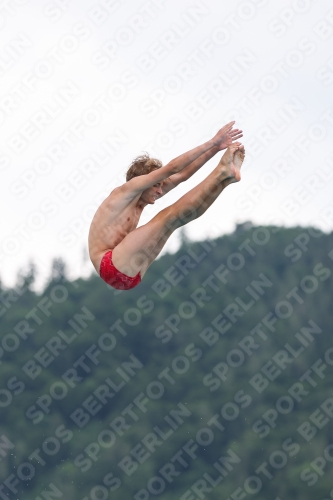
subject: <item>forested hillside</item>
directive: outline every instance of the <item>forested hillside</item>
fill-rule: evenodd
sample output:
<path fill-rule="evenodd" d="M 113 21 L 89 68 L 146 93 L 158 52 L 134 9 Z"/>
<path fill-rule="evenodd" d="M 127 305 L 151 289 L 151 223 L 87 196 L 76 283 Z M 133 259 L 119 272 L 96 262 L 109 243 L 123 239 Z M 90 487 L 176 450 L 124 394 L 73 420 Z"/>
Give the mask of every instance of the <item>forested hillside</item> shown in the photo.
<path fill-rule="evenodd" d="M 185 242 L 176 254 L 163 256 L 151 266 L 140 285 L 131 291 L 119 292 L 109 287 L 95 274 L 87 280 L 68 281 L 62 260 L 54 261 L 48 284 L 41 295 L 33 291 L 34 269 L 19 278 L 15 289 L 0 289 L 1 328 L 0 451 L 0 499 L 49 500 L 55 498 L 74 500 L 176 500 L 242 500 L 321 500 L 333 498 L 333 370 L 332 305 L 333 233 L 328 235 L 311 228 L 254 227 L 244 223 L 233 234 L 200 243 Z"/>

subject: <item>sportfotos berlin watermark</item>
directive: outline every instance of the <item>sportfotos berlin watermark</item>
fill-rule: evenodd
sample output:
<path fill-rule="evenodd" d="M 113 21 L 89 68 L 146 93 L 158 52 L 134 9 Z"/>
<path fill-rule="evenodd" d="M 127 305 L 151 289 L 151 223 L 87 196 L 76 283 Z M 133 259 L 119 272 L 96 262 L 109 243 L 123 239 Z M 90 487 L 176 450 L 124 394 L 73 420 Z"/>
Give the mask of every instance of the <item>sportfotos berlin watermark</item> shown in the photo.
<path fill-rule="evenodd" d="M 12 233 L 3 239 L 0 251 L 0 258 L 3 263 L 5 260 L 16 255 L 23 249 L 26 242 L 31 240 L 44 229 L 49 220 L 57 215 L 61 204 L 70 202 L 80 191 L 88 185 L 90 180 L 104 168 L 108 165 L 109 160 L 115 157 L 120 150 L 127 142 L 126 136 L 119 129 L 111 135 L 107 136 L 101 145 L 100 149 L 91 154 L 75 169 L 67 176 L 67 179 L 57 186 L 54 191 L 52 198 L 47 198 L 40 202 L 38 209 L 33 211 L 25 217 L 25 220 L 16 227 Z M 59 236 L 59 240 L 67 244 L 72 244 L 74 235 L 81 235 L 81 224 L 78 225 L 77 219 L 74 219 L 69 229 L 61 231 Z M 27 194 L 29 190 L 35 186 L 36 180 L 36 172 L 26 172 L 24 181 L 20 181 L 18 186 L 19 192 Z M 102 193 L 98 198 L 94 204 L 92 203 L 85 208 L 83 216 L 85 221 L 89 213 L 90 219 L 105 193 Z M 50 164 L 42 159 L 39 165 L 44 168 L 49 172 Z"/>
<path fill-rule="evenodd" d="M 166 296 L 166 292 L 169 293 L 172 286 L 176 286 L 183 277 L 191 271 L 205 258 L 215 245 L 213 242 L 209 243 L 202 243 L 203 252 L 199 255 L 189 249 L 185 255 L 177 260 L 177 262 L 166 271 L 161 282 L 161 279 L 152 286 L 152 290 L 161 298 Z M 218 281 L 214 283 L 213 278 L 222 275 L 222 282 L 226 283 L 226 277 L 230 271 L 238 270 L 244 266 L 245 259 L 242 253 L 246 249 L 245 256 L 249 255 L 253 257 L 256 253 L 254 244 L 261 246 L 269 242 L 271 235 L 270 230 L 266 228 L 258 228 L 251 233 L 252 239 L 246 238 L 242 244 L 238 247 L 239 252 L 229 255 L 227 262 L 227 268 L 225 265 L 219 266 L 219 273 L 213 273 L 206 281 L 215 292 L 219 290 Z M 84 406 L 78 409 L 76 415 L 78 426 L 83 426 L 87 424 L 91 417 L 97 413 L 102 405 L 100 402 L 96 402 L 96 396 L 104 405 L 111 396 L 109 391 L 109 387 L 98 387 L 97 390 L 93 395 L 89 395 Z M 302 278 L 301 286 L 301 290 L 306 293 L 313 293 L 318 287 L 319 279 L 327 279 L 327 275 L 329 271 L 319 264 L 314 271 L 314 276 Z M 25 367 L 25 368 L 32 378 L 39 375 L 43 365 L 47 366 L 54 360 L 43 348 L 37 354 L 32 364 L 31 360 Z M 295 244 L 299 246 L 301 252 L 307 250 L 307 246 L 311 237 L 318 238 L 322 233 L 310 230 L 308 232 L 304 232 L 295 237 L 293 244 L 289 245 L 291 248 Z M 131 307 L 124 316 L 123 320 L 131 326 L 137 325 L 143 314 Z M 28 334 L 27 329 L 28 327 L 31 334 L 30 328 L 25 321 L 32 318 L 40 324 L 42 323 L 41 317 L 37 313 L 35 307 L 25 320 L 24 324 L 20 322 L 20 333 Z M 160 381 L 158 385 L 152 384 L 148 390 L 152 399 L 157 399 L 164 391 Z M 174 371 L 176 366 L 176 373 L 185 373 L 188 369 L 189 363 L 184 361 L 183 357 L 179 357 L 179 360 L 174 363 L 173 369 Z M 259 287 L 260 282 L 257 281 L 248 286 L 248 290 L 252 298 L 259 296 L 263 289 Z M 47 317 L 50 313 L 51 303 L 46 297 L 40 301 L 39 307 Z M 290 313 L 290 306 L 285 300 L 279 304 L 278 309 L 282 315 L 288 317 Z M 204 289 L 195 292 L 193 296 L 197 305 L 203 306 L 202 297 L 206 297 L 206 293 Z M 59 340 L 55 343 L 52 339 L 48 346 L 53 350 L 53 354 L 58 354 L 64 348 Z M 170 374 L 169 369 L 163 371 L 160 375 L 173 385 L 176 381 Z M 128 424 L 121 420 L 116 422 L 116 427 L 121 434 L 127 429 Z M 299 303 L 303 300 L 297 292 L 294 287 L 287 298 L 293 297 Z M 87 324 L 81 321 L 85 318 L 78 315 L 74 330 L 81 328 Z M 88 350 L 88 354 L 92 355 L 94 364 L 96 364 L 97 359 L 94 345 Z M 49 397 L 45 399 L 44 406 L 45 414 L 49 411 L 50 400 Z M 123 334 L 124 331 L 121 325 L 121 320 L 112 326 Z M 105 335 L 104 342 L 107 336 L 108 344 L 108 348 L 113 347 L 114 339 L 110 339 L 110 335 Z M 72 366 L 70 379 L 72 383 L 77 380 L 77 373 L 73 372 Z M 270 314 L 264 323 L 269 325 L 271 331 L 273 322 Z M 226 408 L 234 410 L 234 406 L 229 403 L 224 410 L 230 421 L 230 414 L 228 414 Z M 57 393 L 54 387 L 54 394 L 60 399 L 64 393 L 63 386 L 60 387 L 63 392 Z M 140 394 L 138 399 L 133 403 L 140 403 L 141 407 L 146 408 L 142 403 L 142 394 Z M 47 449 L 49 454 L 53 453 L 52 445 L 47 444 L 43 447 Z M 179 318 L 172 318 L 171 323 L 174 328 L 179 322 Z M 235 320 L 239 313 L 234 316 L 235 312 L 235 307 L 228 319 Z M 132 415 L 138 416 L 132 410 L 133 402 L 131 407 L 124 410 Z M 261 287 L 264 284 L 271 286 L 265 278 L 261 277 Z M 23 472 L 25 467 L 21 467 L 20 472 L 22 477 L 29 477 Z M 81 367 L 86 366 L 82 357 L 78 363 Z M 106 449 L 111 441 L 102 441 Z M 37 449 L 29 456 L 33 457 L 38 453 Z M 55 289 L 53 295 L 58 297 L 59 289 L 57 293 Z M 276 232 L 279 228 L 273 228 L 272 233 Z M 86 312 L 85 319 L 89 318 L 89 313 Z M 260 328 L 261 337 L 264 334 Z M 212 337 L 206 337 L 211 342 Z M 32 469 L 25 465 L 30 472 Z M 12 485 L 11 480 L 7 483 Z M 149 311 L 153 305 L 148 307 Z M 194 348 L 189 345 L 190 350 Z M 239 303 L 236 310 L 239 310 Z M 239 394 L 236 399 L 242 396 Z M 58 449 L 58 445 L 53 448 Z M 153 386 L 157 392 L 154 392 Z"/>
<path fill-rule="evenodd" d="M 332 358 L 333 348 L 327 348 L 322 359 L 320 358 L 298 379 L 303 382 L 295 382 L 288 390 L 288 395 L 280 397 L 276 403 L 276 409 L 271 409 L 265 412 L 262 419 L 255 422 L 252 428 L 262 439 L 268 435 L 272 429 L 277 427 L 276 421 L 279 412 L 284 415 L 289 414 L 295 408 L 295 402 L 290 395 L 294 397 L 296 402 L 301 402 L 305 396 L 309 395 L 311 391 L 318 391 L 318 382 L 314 379 L 318 377 L 319 382 L 325 378 L 324 371 L 329 367 L 333 366 Z M 293 464 L 287 458 L 297 456 L 301 449 L 301 445 L 292 438 L 286 438 L 282 444 L 282 448 L 271 453 L 268 459 L 263 462 L 255 471 L 256 475 L 249 476 L 244 482 L 243 487 L 237 488 L 234 493 L 230 495 L 230 499 L 237 500 L 245 498 L 249 495 L 253 495 L 261 491 L 265 478 L 271 480 L 275 477 L 272 469 L 280 470 Z M 309 415 L 307 420 L 297 427 L 297 432 L 308 444 L 319 431 L 324 428 L 333 417 L 333 397 L 328 397 Z M 328 444 L 323 451 L 322 455 L 318 456 L 311 462 L 310 467 L 303 468 L 299 478 L 309 486 L 315 485 L 325 474 L 328 465 L 333 462 L 333 446 Z M 189 490 L 182 496 L 180 500 L 194 500 L 206 498 L 206 494 L 211 492 L 225 478 L 225 473 L 213 480 L 210 475 L 204 474 L 202 479 L 195 482 Z M 261 386 L 258 380 L 252 385 L 259 393 L 263 392 L 270 383 L 268 379 L 261 377 L 263 382 Z M 271 379 L 272 370 L 267 376 L 272 382 L 276 377 L 276 371 Z M 309 386 L 306 391 L 304 383 L 308 382 Z M 316 334 L 320 333 L 320 328 L 316 328 Z M 264 473 L 263 479 L 258 473 Z M 141 497 L 147 499 L 149 495 Z M 255 375 L 250 383 L 257 377 Z M 280 366 L 281 356 L 278 363 Z"/>
<path fill-rule="evenodd" d="M 152 478 L 148 483 L 147 489 L 140 490 L 134 498 L 147 498 L 152 494 L 156 495 L 164 491 L 166 484 L 174 481 L 173 477 L 177 477 L 181 472 L 176 471 L 174 465 L 168 464 L 161 469 L 163 479 L 156 477 Z M 221 410 L 221 414 L 227 421 L 234 420 L 239 414 L 239 410 L 235 402 L 240 403 L 245 407 L 250 404 L 251 400 L 249 395 L 244 395 L 243 391 L 239 391 L 235 396 L 235 401 L 224 404 Z M 295 360 L 303 350 L 300 347 L 297 351 L 288 344 L 285 344 L 286 350 L 280 350 L 274 357 L 279 365 L 284 369 L 291 363 L 291 353 Z M 149 453 L 141 451 L 138 459 L 137 450 L 133 452 L 134 458 L 130 457 L 126 457 L 127 471 L 128 475 L 132 475 L 137 469 L 140 463 L 146 461 L 149 457 Z M 319 327 L 311 328 L 312 324 L 309 328 L 302 328 L 301 331 L 304 337 L 300 337 L 306 346 L 311 344 L 306 339 L 312 340 L 311 331 L 320 331 Z M 195 484 L 195 489 L 203 491 L 202 487 L 207 491 L 211 491 L 210 486 L 200 484 Z M 244 484 L 250 494 L 255 493 L 248 483 L 252 480 L 251 478 Z M 281 468 L 279 462 L 275 463 L 272 457 L 271 461 L 277 469 Z M 282 302 L 278 304 L 277 310 L 279 311 L 286 304 Z M 174 379 L 168 372 L 168 377 L 172 383 L 176 383 Z M 214 418 L 215 423 L 218 423 L 218 414 Z M 273 320 L 269 324 L 270 330 L 272 330 Z M 222 431 L 224 428 L 220 422 L 219 427 Z M 214 484 L 213 480 L 210 476 L 210 484 Z M 184 363 L 184 369 L 186 369 L 186 363 Z M 103 491 L 106 492 L 106 488 L 104 487 Z M 187 464 L 184 461 L 182 465 Z M 295 294 L 295 289 L 292 293 Z M 203 498 L 201 495 L 199 498 Z"/>
<path fill-rule="evenodd" d="M 174 73 L 165 78 L 163 82 L 163 87 L 160 87 L 151 92 L 150 96 L 141 103 L 140 108 L 146 118 L 153 118 L 167 103 L 167 96 L 174 96 L 178 94 L 182 91 L 184 84 L 193 81 L 197 75 L 199 70 L 204 64 L 205 59 L 209 61 L 210 57 L 203 47 L 203 43 L 201 42 L 195 52 L 190 54 Z M 215 104 L 215 100 L 225 95 L 229 90 L 233 88 L 234 84 L 246 74 L 247 70 L 251 69 L 258 59 L 252 50 L 248 49 L 244 49 L 244 51 L 234 58 L 229 64 L 228 71 L 224 69 L 219 75 L 214 77 L 205 87 L 197 97 L 195 103 L 192 103 L 185 108 L 185 113 L 189 119 L 197 118 L 201 115 L 200 110 L 203 107 L 210 107 Z M 203 62 L 195 64 L 193 60 L 198 58 L 198 52 L 203 54 Z"/>
<path fill-rule="evenodd" d="M 68 445 L 119 395 L 126 394 L 120 408 L 106 420 L 104 428 L 94 431 L 90 441 L 72 457 L 71 464 L 83 474 L 108 457 L 111 449 L 126 442 L 129 433 L 152 413 L 155 406 L 166 401 L 170 390 L 181 386 L 193 367 L 200 369 L 200 362 L 235 325 L 247 320 L 247 314 L 278 284 L 263 270 L 246 282 L 246 286 L 186 345 L 171 357 L 152 379 L 137 387 L 141 373 L 147 369 L 140 357 L 129 352 L 114 366 L 106 378 L 88 387 L 68 416 L 71 426 L 59 423 L 48 436 L 42 435 L 24 460 L 11 471 L 0 486 L 0 499 L 17 498 L 33 478 L 42 476 L 48 465 L 64 459 Z M 194 411 L 179 399 L 163 411 L 156 422 L 120 454 L 100 482 L 82 494 L 83 500 L 106 500 L 132 477 L 139 482 L 134 500 L 146 500 L 162 495 L 189 470 L 202 451 L 217 442 L 231 423 L 246 413 L 246 409 L 303 356 L 307 354 L 323 331 L 316 321 L 310 318 L 295 331 L 290 328 L 290 339 L 270 354 L 270 358 L 255 368 L 243 388 L 221 403 L 216 414 L 205 421 L 197 421 L 195 431 L 171 450 L 167 447 L 179 430 L 179 437 Z M 182 251 L 169 268 L 151 285 L 149 297 L 142 295 L 77 354 L 50 387 L 41 386 L 39 396 L 26 401 L 25 411 L 28 424 L 40 429 L 47 417 L 55 414 L 58 402 L 67 401 L 102 364 L 103 355 L 114 351 L 160 303 L 168 299 L 177 286 L 209 258 L 216 245 L 213 240 Z M 332 274 L 326 263 L 317 262 L 268 312 L 224 353 L 221 361 L 202 377 L 202 385 L 214 393 L 268 341 L 279 325 L 293 317 L 309 297 L 315 297 Z M 126 1 L 104 0 L 93 4 L 85 14 L 85 23 L 74 24 L 58 41 L 0 100 L 0 124 L 16 114 L 36 91 L 69 59 L 75 57 L 98 28 L 113 19 L 118 9 L 126 8 Z M 85 132 L 99 125 L 130 92 L 138 87 L 141 77 L 132 70 L 126 71 L 115 81 L 12 183 L 11 190 L 17 200 L 23 200 L 37 188 L 39 179 L 48 174 L 85 138 Z M 183 62 L 167 74 L 163 83 L 155 87 L 139 104 L 146 119 L 156 116 L 185 85 L 194 81 L 198 72 L 223 48 L 268 4 L 267 0 L 242 2 L 188 52 Z M 175 311 L 163 318 L 153 333 L 162 345 L 179 335 L 188 320 L 195 318 L 239 272 L 244 272 L 255 260 L 259 250 L 271 241 L 278 228 L 256 228 L 244 234 L 244 241 L 192 291 L 184 294 Z M 129 141 L 125 131 L 117 129 L 55 187 L 51 198 L 39 201 L 37 210 L 29 214 L 3 245 L 3 258 L 13 255 L 57 214 L 59 204 L 71 202 Z M 331 395 L 323 395 L 322 402 L 308 414 L 305 421 L 295 423 L 295 435 L 282 440 L 263 455 L 251 475 L 241 478 L 228 500 L 252 499 L 282 470 L 292 465 L 294 457 L 331 421 L 333 404 Z M 39 382 L 56 361 L 63 359 L 82 333 L 94 330 L 95 314 L 83 304 L 79 310 L 66 320 L 66 324 L 29 355 L 16 376 L 6 380 L 0 395 L 0 406 L 7 409 L 34 381 Z M 245 46 L 224 71 L 220 71 L 182 108 L 183 117 L 173 119 L 152 138 L 147 149 L 169 149 L 189 131 L 192 121 L 199 120 L 257 65 L 260 56 Z M 295 72 L 300 70 L 331 36 L 333 29 L 331 10 L 325 18 L 315 23 L 258 82 L 241 97 L 230 114 L 248 117 Z M 252 434 L 262 443 L 300 403 L 320 388 L 332 365 L 332 348 L 328 348 L 269 408 L 252 423 Z M 211 12 L 209 2 L 197 1 L 192 3 L 139 54 L 136 63 L 138 73 L 143 77 L 153 72 L 206 22 Z M 11 167 L 11 157 L 23 154 L 81 93 L 80 83 L 72 79 L 62 83 L 50 99 L 31 115 L 5 143 L 9 152 L 0 155 L 0 168 Z M 94 49 L 89 61 L 101 73 L 135 45 L 154 22 L 162 18 L 168 5 L 164 1 L 150 0 L 136 8 L 103 44 Z M 1 340 L 0 363 L 26 345 L 27 339 L 43 329 L 57 307 L 64 305 L 77 285 L 61 282 L 44 294 Z M 179 495 L 179 500 L 201 500 L 209 497 L 233 472 L 237 473 L 244 458 L 234 451 L 232 444 L 212 460 L 211 464 Z M 261 154 L 284 134 L 307 108 L 300 97 L 288 96 L 271 119 L 249 139 L 249 157 Z M 332 110 L 326 110 L 280 158 L 285 174 L 290 173 L 293 159 L 303 160 L 309 152 L 309 141 L 318 144 L 328 136 L 332 123 Z M 329 162 L 321 167 L 317 179 L 310 175 L 281 205 L 287 215 L 295 214 L 317 195 L 329 178 Z M 268 20 L 269 31 L 278 41 L 292 31 L 295 22 L 314 7 L 313 1 L 293 1 Z M 0 75 L 4 76 L 32 50 L 36 42 L 26 33 L 14 33 L 0 55 Z M 333 460 L 332 446 L 314 450 L 314 457 L 299 473 L 300 481 L 310 487 L 320 482 Z M 85 227 L 101 198 L 102 192 L 59 232 L 59 241 L 69 248 L 81 238 Z M 319 230 L 303 230 L 285 247 L 284 256 L 290 265 L 298 262 L 322 235 Z M 239 201 L 246 213 L 258 204 L 263 194 L 275 189 L 283 178 L 276 163 L 273 173 L 260 175 L 261 183 Z M 67 15 L 72 2 L 55 0 L 42 7 L 45 19 L 55 24 Z M 2 317 L 23 298 L 25 291 L 18 289 L 0 291 L 0 313 Z M 28 1 L 9 0 L 0 6 L 0 27 L 5 26 Z M 63 487 L 54 481 L 39 488 L 36 500 L 64 497 Z M 165 461 L 152 476 L 143 477 L 144 464 L 160 451 L 165 450 Z M 0 460 L 17 447 L 6 431 L 0 437 Z M 318 69 L 318 79 L 329 86 L 331 63 L 328 58 L 325 66 Z M 120 174 L 110 179 L 111 187 L 120 183 Z M 138 390 L 127 399 L 126 390 L 131 386 Z"/>
<path fill-rule="evenodd" d="M 54 302 L 59 303 L 60 297 L 62 302 L 68 298 L 68 290 L 62 285 L 56 285 L 51 291 L 48 297 L 43 297 L 38 303 L 15 328 L 17 332 L 15 339 L 6 336 L 4 345 L 12 351 L 19 347 L 19 333 L 25 340 L 28 334 L 34 333 L 34 329 L 29 322 L 33 321 L 39 326 L 43 325 L 43 320 L 51 315 L 52 306 Z M 62 336 L 53 338 L 45 343 L 48 350 L 44 347 L 35 354 L 34 359 L 26 362 L 22 369 L 32 380 L 38 377 L 42 370 L 52 363 L 56 355 L 63 351 L 66 346 L 64 339 L 68 340 L 68 335 L 63 332 L 58 332 Z M 79 427 L 83 427 L 102 407 L 102 403 L 106 404 L 109 398 L 113 396 L 110 392 L 109 386 L 114 387 L 114 383 L 102 385 L 87 398 L 82 406 L 72 414 L 74 420 Z M 74 364 L 66 373 L 72 390 L 80 380 L 75 369 L 78 365 L 88 374 L 91 369 L 87 367 L 87 359 L 93 362 L 93 366 L 97 364 L 99 351 L 94 343 Z M 28 411 L 28 416 L 35 417 L 34 423 L 38 423 L 43 417 L 43 412 L 50 413 L 49 407 L 52 401 L 51 394 L 46 394 L 39 399 L 39 412 L 34 405 Z M 87 320 L 93 321 L 94 317 L 87 309 L 82 315 L 77 314 L 74 320 L 68 320 L 74 331 L 71 336 L 71 342 L 87 325 Z M 51 389 L 53 398 L 58 400 L 67 395 L 68 388 L 63 381 L 61 385 L 57 382 Z M 99 345 L 107 346 L 108 350 L 113 349 L 116 343 L 114 335 L 110 334 L 103 334 L 100 338 Z M 172 364 L 172 370 L 181 373 L 189 369 L 182 356 Z M 134 308 L 130 308 L 123 318 L 127 323 L 137 324 L 138 315 Z M 24 382 L 11 380 L 8 386 L 19 395 L 24 389 Z M 152 400 L 162 393 L 163 384 L 159 381 L 156 385 L 158 392 L 154 394 L 153 384 L 146 388 Z M 21 476 L 26 478 L 32 474 L 31 466 L 22 466 L 20 470 Z M 169 383 L 174 384 L 176 380 L 170 376 L 169 369 L 161 372 L 160 378 L 164 377 Z M 188 266 L 189 256 L 176 262 L 183 265 L 182 270 L 188 274 Z M 8 388 L 4 394 L 8 398 L 3 402 L 5 407 L 12 402 L 12 395 Z M 129 380 L 128 374 L 122 369 L 121 374 Z M 118 331 L 124 332 L 122 326 L 117 322 Z M 199 261 L 208 254 L 205 250 L 200 257 Z M 189 354 L 195 349 L 189 344 L 188 349 Z M 33 458 L 40 448 L 38 448 L 29 456 Z M 141 407 L 142 393 L 138 400 L 134 400 L 134 404 L 140 401 Z M 147 310 L 151 310 L 153 306 L 152 300 Z M 129 407 L 130 414 L 134 415 L 133 408 Z M 206 250 L 212 248 L 208 245 L 204 244 Z M 9 479 L 6 483 L 14 487 Z M 45 450 L 49 450 L 48 445 L 44 445 Z M 49 453 L 53 453 L 52 444 Z M 30 474 L 25 474 L 26 467 Z M 192 251 L 192 257 L 196 255 Z M 137 368 L 143 365 L 137 364 Z M 200 355 L 200 350 L 196 356 Z M 58 449 L 58 445 L 53 449 Z"/>
<path fill-rule="evenodd" d="M 19 481 L 26 481 L 34 477 L 37 464 L 32 465 L 32 461 L 36 460 L 41 468 L 47 464 L 46 458 L 48 455 L 53 456 L 60 450 L 62 444 L 73 438 L 73 432 L 65 429 L 63 425 L 56 429 L 55 435 L 48 438 L 29 455 L 29 462 L 23 462 L 17 470 L 17 476 L 10 475 L 4 483 L 10 491 L 17 491 L 16 487 Z M 142 392 L 122 411 L 122 418 L 118 417 L 111 422 L 110 426 L 116 430 L 117 434 L 122 435 L 131 427 L 124 419 L 124 415 L 128 414 L 135 422 L 139 418 L 137 412 L 132 408 L 138 408 L 142 414 L 146 414 L 149 400 L 158 400 L 163 396 L 165 388 L 160 379 L 166 380 L 173 386 L 177 381 L 170 373 L 170 367 L 160 372 L 159 381 L 149 383 L 146 389 L 146 396 Z M 148 443 L 148 452 L 141 443 L 134 447 L 132 452 L 118 463 L 118 467 L 127 475 L 134 473 L 138 468 L 140 464 L 147 460 L 153 451 L 164 442 L 161 438 L 161 432 L 157 433 L 155 428 L 155 435 L 149 437 L 143 441 L 146 448 Z M 91 417 L 97 414 L 103 403 L 107 403 L 110 396 L 109 387 L 100 386 L 84 401 L 82 406 L 74 413 L 78 427 L 83 427 L 90 421 Z M 174 467 L 175 457 L 161 469 L 162 477 L 152 478 L 147 484 L 147 488 L 137 493 L 135 498 L 148 498 L 152 494 L 156 495 L 163 491 L 167 484 L 171 483 L 181 472 Z M 100 450 L 109 448 L 114 444 L 116 433 L 109 430 L 99 435 L 99 441 L 86 449 L 89 460 L 96 461 Z M 220 480 L 219 478 L 214 478 L 207 473 L 204 478 L 195 483 L 190 491 L 202 495 L 211 491 Z M 319 265 L 316 269 L 314 276 L 303 278 L 301 287 L 302 291 L 306 293 L 318 288 L 318 283 L 314 284 L 316 274 L 326 279 L 328 271 L 324 269 Z M 234 420 L 239 414 L 239 408 L 235 402 L 224 403 L 220 413 L 227 421 Z M 250 476 L 244 483 L 244 491 L 250 495 L 261 488 L 262 480 L 257 477 Z M 171 364 L 171 369 L 178 374 L 183 374 L 188 370 L 189 362 L 184 362 L 184 356 L 178 356 Z M 171 427 L 179 427 L 181 415 L 189 415 L 189 410 L 182 406 L 174 415 L 168 423 L 172 422 Z M 244 408 L 251 402 L 251 396 L 239 392 L 235 397 L 235 401 Z M 260 241 L 261 243 L 269 237 L 270 233 L 262 232 L 264 228 L 258 228 L 254 242 Z M 177 263 L 182 271 L 189 272 L 189 254 L 186 259 L 182 259 Z M 290 362 L 288 358 L 289 354 L 285 351 L 282 357 L 278 356 L 274 359 L 281 366 Z M 202 356 L 202 351 L 189 344 L 187 355 L 192 354 L 197 358 Z M 290 315 L 290 306 L 284 301 L 279 304 L 279 311 L 285 311 L 283 315 Z M 201 440 L 207 447 L 211 440 L 211 432 L 201 431 L 207 433 L 201 435 Z M 120 484 L 116 480 L 116 476 L 109 477 L 104 481 L 111 484 L 111 490 Z M 92 355 L 93 363 L 96 364 L 97 356 L 95 345 L 87 350 L 88 354 Z M 36 357 L 39 362 L 48 364 L 52 359 L 46 357 L 44 352 Z M 211 422 L 220 430 L 225 428 L 216 415 Z M 281 469 L 278 459 L 271 458 L 272 468 Z M 49 315 L 50 301 L 41 300 L 44 309 Z M 44 396 L 44 410 L 49 411 L 50 400 Z M 166 276 L 176 279 L 174 268 L 166 272 Z M 298 302 L 302 300 L 299 294 L 293 289 L 292 295 Z M 303 245 L 307 239 L 306 234 L 296 240 Z M 108 347 L 113 346 L 114 340 L 110 341 L 110 336 L 105 334 L 104 342 L 107 336 Z M 103 485 L 98 488 L 105 488 L 101 490 L 94 490 L 94 495 L 98 491 L 107 492 L 107 486 Z M 41 322 L 40 318 L 34 310 L 31 316 Z M 70 379 L 73 383 L 78 374 L 72 372 Z M 252 248 L 249 244 L 248 238 L 242 247 Z M 83 465 L 83 458 L 77 458 L 77 464 Z M 183 457 L 180 462 L 183 468 L 186 461 Z M 28 373 L 39 374 L 41 367 L 39 369 Z M 285 456 L 289 448 L 289 442 L 285 445 L 287 451 L 283 452 Z M 220 457 L 220 462 L 225 463 L 225 457 Z M 86 366 L 81 358 L 80 366 Z M 270 317 L 269 327 L 274 323 Z M 176 415 L 178 419 L 178 426 L 174 420 Z M 230 259 L 230 263 L 234 261 L 235 256 Z M 281 457 L 281 450 L 276 456 Z M 196 457 L 192 448 L 191 454 Z M 260 239 L 259 234 L 266 237 Z M 265 371 L 265 375 L 273 373 Z M 247 252 L 252 254 L 256 251 L 252 249 L 252 252 Z M 185 493 L 190 498 L 191 493 Z M 55 394 L 59 395 L 55 387 Z M 206 250 L 211 247 L 206 245 Z M 131 378 L 126 374 L 127 379 Z M 225 477 L 225 473 L 221 477 Z"/>

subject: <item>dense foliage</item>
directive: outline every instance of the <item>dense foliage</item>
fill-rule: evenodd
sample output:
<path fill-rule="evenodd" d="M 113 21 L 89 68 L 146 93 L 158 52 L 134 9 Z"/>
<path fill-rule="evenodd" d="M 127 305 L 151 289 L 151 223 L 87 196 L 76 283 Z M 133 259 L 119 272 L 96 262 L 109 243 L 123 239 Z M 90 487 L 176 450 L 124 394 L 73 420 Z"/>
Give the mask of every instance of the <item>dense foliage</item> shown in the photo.
<path fill-rule="evenodd" d="M 49 282 L 41 295 L 33 291 L 35 268 L 19 278 L 15 290 L 1 289 L 1 350 L 0 499 L 22 499 L 121 500 L 158 498 L 162 500 L 233 499 L 322 500 L 332 498 L 333 431 L 333 343 L 331 338 L 333 237 L 311 228 L 254 227 L 244 223 L 234 233 L 211 241 L 192 243 L 185 240 L 176 255 L 165 255 L 152 265 L 140 285 L 131 291 L 117 293 L 95 275 L 86 280 L 68 281 L 62 260 L 54 261 Z"/>

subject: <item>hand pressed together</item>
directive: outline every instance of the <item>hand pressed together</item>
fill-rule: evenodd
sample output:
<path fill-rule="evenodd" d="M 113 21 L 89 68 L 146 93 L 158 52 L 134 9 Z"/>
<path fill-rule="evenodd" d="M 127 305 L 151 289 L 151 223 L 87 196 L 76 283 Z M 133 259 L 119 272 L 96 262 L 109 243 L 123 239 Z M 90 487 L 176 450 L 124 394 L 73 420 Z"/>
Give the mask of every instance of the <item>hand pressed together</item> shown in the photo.
<path fill-rule="evenodd" d="M 236 141 L 243 136 L 242 130 L 236 129 L 232 129 L 236 121 L 232 121 L 220 129 L 217 133 L 212 139 L 214 146 L 218 148 L 219 151 L 227 148 L 235 141 Z"/>

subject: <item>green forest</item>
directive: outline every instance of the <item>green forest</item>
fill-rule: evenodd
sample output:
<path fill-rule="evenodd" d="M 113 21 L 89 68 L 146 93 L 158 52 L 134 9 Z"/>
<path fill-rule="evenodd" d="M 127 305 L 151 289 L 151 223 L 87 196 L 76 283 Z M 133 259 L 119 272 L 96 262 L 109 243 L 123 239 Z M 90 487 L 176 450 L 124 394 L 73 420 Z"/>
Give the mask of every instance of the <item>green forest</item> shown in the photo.
<path fill-rule="evenodd" d="M 177 253 L 164 255 L 152 264 L 140 285 L 129 291 L 117 291 L 108 286 L 94 273 L 87 279 L 67 280 L 66 263 L 60 258 L 53 260 L 47 284 L 42 292 L 35 292 L 34 281 L 39 267 L 32 265 L 18 276 L 16 286 L 10 289 L 0 285 L 1 340 L 0 349 L 1 386 L 0 391 L 0 500 L 50 500 L 56 498 L 75 500 L 202 500 L 328 500 L 333 498 L 333 375 L 332 304 L 333 236 L 313 228 L 258 227 L 245 223 L 238 225 L 233 233 L 201 242 L 191 242 L 184 237 Z"/>

